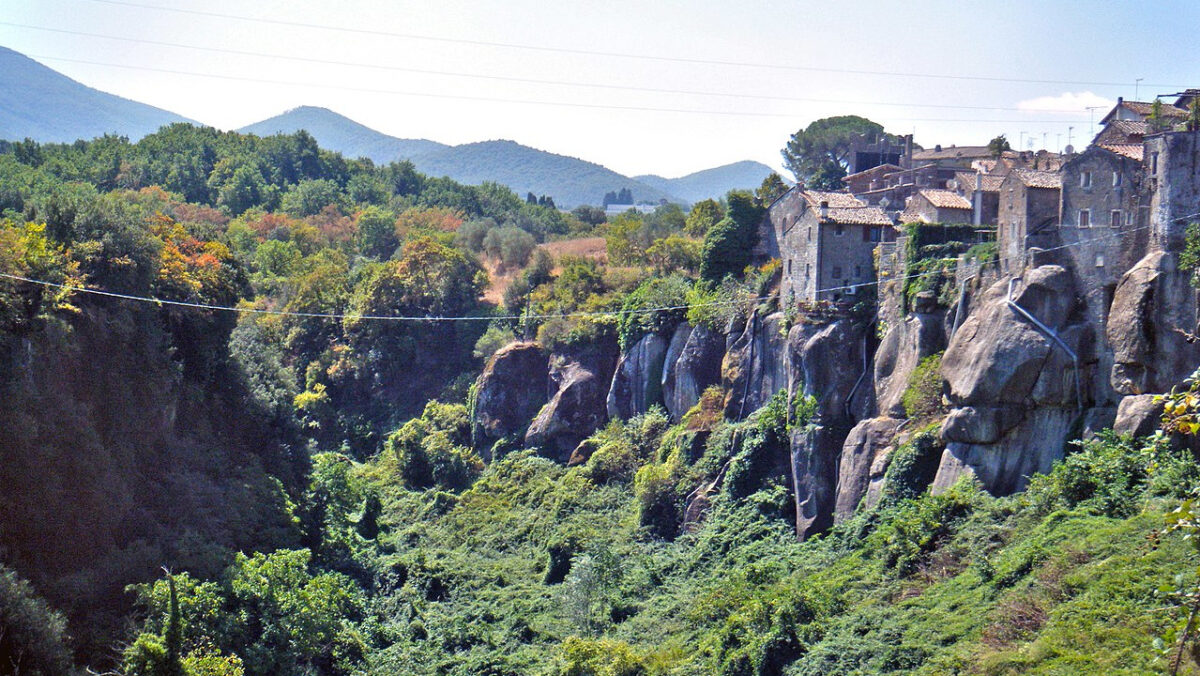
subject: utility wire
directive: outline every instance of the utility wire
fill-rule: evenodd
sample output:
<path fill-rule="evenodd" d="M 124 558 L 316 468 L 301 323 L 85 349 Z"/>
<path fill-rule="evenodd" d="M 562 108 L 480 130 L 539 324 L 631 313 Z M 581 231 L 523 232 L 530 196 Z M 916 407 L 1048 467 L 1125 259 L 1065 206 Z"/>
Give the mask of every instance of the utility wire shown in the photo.
<path fill-rule="evenodd" d="M 63 57 L 29 54 L 31 58 L 152 72 L 266 84 L 272 84 L 302 87 L 315 87 L 351 91 L 431 98 L 563 107 L 650 112 L 659 112 L 750 117 L 794 118 L 799 114 L 750 111 L 730 111 L 607 104 L 598 104 L 447 94 L 358 87 L 323 83 L 319 84 L 197 72 L 144 66 L 135 66 Z M 957 118 L 894 118 L 892 122 L 960 122 L 975 123 L 1082 124 L 1087 121 L 1062 119 L 1051 120 Z M 905 104 L 882 104 L 887 105 L 909 105 Z"/>
<path fill-rule="evenodd" d="M 410 316 L 364 315 L 349 313 L 315 313 L 245 307 L 225 306 L 173 300 L 119 293 L 79 286 L 58 283 L 0 272 L 0 278 L 64 290 L 130 301 L 207 310 L 249 314 L 342 320 L 409 322 L 457 322 L 507 320 L 612 317 L 648 314 L 697 308 L 756 303 L 778 298 L 778 294 L 749 298 L 627 310 L 555 313 L 531 315 L 461 316 Z M 926 272 L 855 284 L 816 289 L 815 294 L 877 286 L 883 283 L 943 274 L 940 269 Z M 1129 233 L 1152 228 L 1152 224 L 1120 231 L 1110 235 L 1081 240 L 1042 250 L 1054 251 L 1123 237 Z"/>
<path fill-rule="evenodd" d="M 436 36 L 371 29 L 334 26 L 278 19 L 272 19 L 199 10 L 160 6 L 123 0 L 90 0 L 97 3 L 224 19 L 353 34 L 512 49 L 676 63 L 741 67 L 791 71 L 899 77 L 1046 84 L 1108 86 L 1127 86 L 1130 82 L 1115 82 L 1001 77 L 832 68 L 783 64 L 666 56 L 513 43 Z M 1181 85 L 1143 84 L 1140 86 L 1182 89 Z"/>
<path fill-rule="evenodd" d="M 307 63 L 420 74 L 523 83 L 667 94 L 812 103 L 829 103 L 851 105 L 870 105 L 921 108 L 1077 114 L 1084 112 L 1080 109 L 1050 109 L 1028 110 L 1016 107 L 892 102 L 818 98 L 649 87 L 484 74 L 427 69 L 362 62 L 334 60 L 186 44 L 174 42 L 143 39 L 1 21 L 0 25 L 78 36 L 234 55 L 287 60 Z"/>

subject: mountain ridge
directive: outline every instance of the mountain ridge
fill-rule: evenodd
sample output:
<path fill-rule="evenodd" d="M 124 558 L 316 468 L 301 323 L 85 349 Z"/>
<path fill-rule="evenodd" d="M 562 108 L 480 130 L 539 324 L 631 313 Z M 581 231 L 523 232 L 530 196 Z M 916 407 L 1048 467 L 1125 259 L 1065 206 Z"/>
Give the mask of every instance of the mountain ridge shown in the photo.
<path fill-rule="evenodd" d="M 0 99 L 6 103 L 0 107 L 0 138 L 15 140 L 30 138 L 42 142 L 69 142 L 111 134 L 125 136 L 135 141 L 168 124 L 179 122 L 201 124 L 172 112 L 102 91 L 85 85 L 14 50 L 0 46 Z"/>

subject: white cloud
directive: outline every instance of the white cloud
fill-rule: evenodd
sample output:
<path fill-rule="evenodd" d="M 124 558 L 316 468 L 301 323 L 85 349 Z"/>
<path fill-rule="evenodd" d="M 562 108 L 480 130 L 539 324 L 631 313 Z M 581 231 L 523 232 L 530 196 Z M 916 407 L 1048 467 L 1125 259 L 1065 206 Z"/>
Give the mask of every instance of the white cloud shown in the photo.
<path fill-rule="evenodd" d="M 1017 108 L 1022 111 L 1048 113 L 1085 113 L 1089 107 L 1097 107 L 1106 112 L 1115 105 L 1115 101 L 1099 96 L 1091 91 L 1077 93 L 1066 92 L 1057 96 L 1045 96 L 1021 101 L 1017 104 Z"/>

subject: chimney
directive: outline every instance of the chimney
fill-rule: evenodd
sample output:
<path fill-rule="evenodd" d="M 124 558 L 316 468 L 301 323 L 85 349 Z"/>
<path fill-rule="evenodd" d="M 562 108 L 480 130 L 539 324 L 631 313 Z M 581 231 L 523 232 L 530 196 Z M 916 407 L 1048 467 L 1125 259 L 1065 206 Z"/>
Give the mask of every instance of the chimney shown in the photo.
<path fill-rule="evenodd" d="M 979 227 L 982 223 L 982 201 L 983 196 L 982 185 L 982 171 L 976 170 L 976 183 L 972 201 L 973 205 L 973 224 Z"/>
<path fill-rule="evenodd" d="M 823 200 L 819 202 L 819 215 L 822 220 L 827 219 L 829 215 L 829 204 L 827 200 Z"/>

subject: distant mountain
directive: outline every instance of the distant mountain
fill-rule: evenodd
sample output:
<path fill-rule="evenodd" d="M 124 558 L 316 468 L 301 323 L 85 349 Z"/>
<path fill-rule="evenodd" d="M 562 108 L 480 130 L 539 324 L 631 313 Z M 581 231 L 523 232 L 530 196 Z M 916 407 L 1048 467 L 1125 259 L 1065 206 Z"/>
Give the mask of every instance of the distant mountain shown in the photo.
<path fill-rule="evenodd" d="M 570 208 L 583 204 L 600 205 L 606 193 L 629 188 L 636 202 L 682 202 L 687 201 L 666 191 L 625 176 L 592 162 L 539 150 L 507 140 L 495 140 L 456 146 L 413 160 L 420 171 L 435 176 L 447 176 L 464 183 L 475 184 L 485 181 L 494 181 L 508 186 L 521 195 L 531 192 L 537 195 L 550 195 L 560 208 Z"/>
<path fill-rule="evenodd" d="M 339 152 L 350 158 L 367 157 L 379 165 L 402 159 L 409 159 L 448 148 L 445 144 L 423 139 L 401 139 L 381 133 L 326 108 L 307 106 L 302 106 L 265 120 L 240 128 L 238 132 L 266 136 L 281 133 L 290 134 L 303 129 L 313 136 L 322 148 Z"/>
<path fill-rule="evenodd" d="M 339 152 L 349 157 L 367 157 L 380 164 L 405 158 L 412 161 L 419 171 L 434 176 L 447 176 L 462 183 L 473 184 L 491 181 L 506 185 L 522 196 L 528 193 L 551 196 L 560 208 L 570 208 L 583 204 L 600 205 L 606 193 L 630 188 L 636 201 L 657 202 L 664 199 L 671 202 L 687 202 L 681 196 L 620 174 L 595 163 L 535 149 L 506 139 L 450 146 L 423 139 L 401 139 L 381 133 L 327 109 L 305 106 L 239 129 L 243 133 L 266 135 L 307 130 L 323 148 Z"/>
<path fill-rule="evenodd" d="M 93 89 L 67 77 L 11 49 L 0 47 L 0 138 L 10 140 L 29 138 L 42 142 L 72 142 L 79 139 L 91 139 L 108 133 L 126 136 L 135 141 L 165 125 L 177 122 L 195 122 L 174 113 Z"/>
<path fill-rule="evenodd" d="M 733 189 L 754 189 L 760 186 L 764 178 L 774 171 L 767 165 L 753 161 L 742 161 L 693 173 L 679 178 L 669 179 L 654 175 L 635 176 L 636 180 L 661 190 L 678 196 L 690 202 L 695 202 L 710 198 L 720 198 Z"/>

